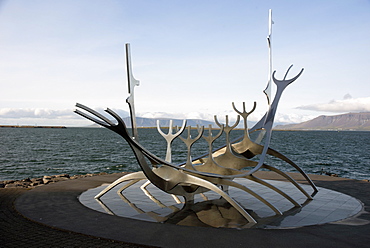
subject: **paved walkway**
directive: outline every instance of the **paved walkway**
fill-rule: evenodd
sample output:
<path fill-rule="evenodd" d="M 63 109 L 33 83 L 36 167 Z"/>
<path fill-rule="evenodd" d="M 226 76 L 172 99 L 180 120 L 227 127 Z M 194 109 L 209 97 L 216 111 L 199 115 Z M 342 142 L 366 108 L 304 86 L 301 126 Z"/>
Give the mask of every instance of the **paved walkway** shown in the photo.
<path fill-rule="evenodd" d="M 38 223 L 25 218 L 15 210 L 14 205 L 15 199 L 28 191 L 28 190 L 20 188 L 11 188 L 7 189 L 0 189 L 0 247 L 39 247 L 118 247 L 147 247 L 128 243 L 79 234 L 69 231 L 65 231 Z"/>
<path fill-rule="evenodd" d="M 323 176 L 313 175 L 312 178 L 318 186 L 338 191 L 352 196 L 363 202 L 365 212 L 354 218 L 335 224 L 330 223 L 293 229 L 274 230 L 258 229 L 245 229 L 241 230 L 231 229 L 176 226 L 170 224 L 152 223 L 144 222 L 100 213 L 87 208 L 80 204 L 77 197 L 86 190 L 116 179 L 120 175 L 105 175 L 95 177 L 64 181 L 39 187 L 32 190 L 18 189 L 0 189 L 0 221 L 0 247 L 18 247 L 22 246 L 35 247 L 144 247 L 142 245 L 164 247 L 369 247 L 370 237 L 370 183 L 361 181 Z M 274 179 L 271 173 L 260 173 L 260 177 Z"/>

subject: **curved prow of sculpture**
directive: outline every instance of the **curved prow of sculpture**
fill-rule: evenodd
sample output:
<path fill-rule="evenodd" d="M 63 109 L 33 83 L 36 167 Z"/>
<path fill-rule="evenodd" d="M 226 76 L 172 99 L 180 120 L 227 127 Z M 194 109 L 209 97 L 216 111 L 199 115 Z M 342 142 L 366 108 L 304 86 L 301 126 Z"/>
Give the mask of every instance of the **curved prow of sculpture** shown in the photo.
<path fill-rule="evenodd" d="M 250 132 L 258 129 L 262 129 L 262 128 L 266 130 L 266 136 L 263 150 L 260 157 L 258 165 L 248 173 L 252 174 L 257 171 L 261 168 L 264 163 L 267 152 L 270 144 L 271 138 L 272 128 L 279 101 L 281 97 L 283 92 L 287 86 L 295 81 L 302 74 L 304 69 L 302 68 L 300 72 L 294 77 L 290 79 L 286 79 L 289 72 L 293 65 L 291 65 L 286 72 L 283 80 L 276 80 L 275 75 L 276 71 L 273 72 L 272 76 L 273 80 L 277 87 L 275 96 L 273 101 L 266 114 L 255 126 L 251 128 Z"/>
<path fill-rule="evenodd" d="M 249 131 L 250 133 L 256 131 L 256 130 L 265 129 L 270 124 L 268 123 L 273 123 L 279 101 L 283 92 L 287 86 L 297 80 L 304 70 L 304 68 L 302 68 L 300 72 L 294 77 L 292 79 L 286 80 L 286 78 L 290 70 L 293 66 L 294 65 L 290 65 L 290 66 L 287 70 L 283 79 L 284 80 L 276 80 L 275 75 L 276 71 L 273 72 L 272 77 L 274 82 L 277 86 L 276 94 L 275 95 L 274 100 L 268 110 L 265 114 Z"/>

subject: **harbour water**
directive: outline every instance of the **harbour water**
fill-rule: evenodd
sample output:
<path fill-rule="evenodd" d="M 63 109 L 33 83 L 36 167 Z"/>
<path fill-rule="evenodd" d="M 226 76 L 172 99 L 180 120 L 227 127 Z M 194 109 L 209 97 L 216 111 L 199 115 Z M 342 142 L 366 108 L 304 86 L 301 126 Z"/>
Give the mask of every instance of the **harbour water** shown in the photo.
<path fill-rule="evenodd" d="M 123 139 L 111 131 L 101 128 L 78 128 L 56 129 L 28 128 L 0 128 L 0 180 L 22 179 L 40 177 L 46 175 L 54 175 L 66 173 L 70 175 L 105 172 L 110 173 L 125 171 L 135 171 L 139 169 L 133 153 Z M 319 174 L 323 171 L 336 174 L 341 177 L 356 179 L 370 179 L 370 132 L 345 131 L 341 132 L 329 131 L 273 131 L 271 147 L 285 155 L 297 164 L 307 173 Z M 156 129 L 139 129 L 140 142 L 153 153 L 162 158 L 165 158 L 165 141 L 158 133 Z M 186 160 L 186 149 L 181 140 L 176 139 L 173 145 L 173 163 L 180 163 Z M 192 156 L 195 157 L 207 153 L 208 147 L 204 140 L 196 143 L 192 149 Z M 269 157 L 267 163 L 272 164 L 285 171 L 295 171 L 292 167 L 279 160 Z M 222 135 L 215 143 L 215 148 L 225 143 L 225 139 Z M 236 137 L 242 135 L 242 130 L 236 130 L 231 133 Z"/>

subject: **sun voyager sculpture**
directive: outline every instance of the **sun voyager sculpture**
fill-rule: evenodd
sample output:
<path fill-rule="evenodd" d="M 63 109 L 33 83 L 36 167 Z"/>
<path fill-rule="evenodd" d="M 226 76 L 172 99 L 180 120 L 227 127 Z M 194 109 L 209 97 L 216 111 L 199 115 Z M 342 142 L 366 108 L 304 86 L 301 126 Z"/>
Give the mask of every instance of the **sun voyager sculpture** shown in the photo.
<path fill-rule="evenodd" d="M 216 193 L 235 209 L 247 222 L 246 227 L 252 227 L 259 222 L 245 209 L 249 206 L 243 206 L 228 193 L 231 188 L 236 188 L 244 193 L 257 199 L 274 212 L 276 216 L 282 216 L 283 212 L 267 200 L 263 194 L 256 193 L 251 187 L 247 187 L 243 182 L 248 179 L 259 185 L 267 188 L 282 196 L 294 208 L 299 208 L 303 206 L 278 187 L 267 181 L 255 176 L 256 172 L 262 169 L 270 171 L 279 175 L 296 188 L 309 202 L 318 191 L 315 185 L 304 171 L 286 156 L 269 147 L 271 139 L 273 124 L 279 101 L 286 87 L 298 79 L 302 73 L 303 69 L 294 77 L 287 79 L 291 65 L 287 70 L 283 79 L 277 79 L 272 71 L 271 54 L 271 27 L 272 23 L 270 10 L 269 31 L 268 40 L 270 60 L 269 79 L 265 92 L 268 102 L 268 108 L 264 116 L 252 127 L 248 129 L 247 118 L 256 109 L 256 101 L 248 112 L 243 101 L 241 110 L 232 102 L 233 108 L 237 115 L 237 121 L 231 126 L 227 115 L 225 124 L 221 124 L 215 115 L 215 122 L 219 128 L 217 135 L 213 135 L 211 126 L 207 127 L 196 127 L 198 133 L 196 137 L 191 136 L 191 126 L 187 126 L 184 120 L 182 127 L 174 130 L 170 121 L 168 134 L 164 133 L 157 122 L 158 131 L 165 139 L 167 143 L 166 159 L 159 158 L 140 144 L 136 121 L 134 99 L 134 88 L 139 85 L 139 81 L 134 78 L 132 71 L 130 45 L 126 43 L 126 60 L 128 80 L 129 96 L 126 101 L 130 109 L 132 133 L 128 131 L 125 123 L 119 115 L 110 109 L 105 110 L 115 121 L 110 119 L 90 108 L 81 104 L 77 103 L 75 112 L 80 115 L 120 135 L 130 146 L 135 155 L 141 170 L 137 172 L 127 174 L 116 180 L 94 197 L 98 200 L 117 185 L 126 184 L 118 191 L 123 196 L 124 190 L 144 179 L 144 183 L 141 187 L 144 191 L 150 183 L 165 193 L 173 195 L 176 201 L 180 202 L 177 196 L 182 196 L 185 202 L 184 208 L 191 206 L 194 202 L 195 195 L 211 191 Z M 308 192 L 290 176 L 285 172 L 272 165 L 265 162 L 267 155 L 273 156 L 284 161 L 302 175 L 313 190 Z M 179 165 L 171 163 L 171 146 L 174 138 L 180 138 L 186 145 L 187 160 Z M 208 155 L 192 160 L 191 151 L 192 145 L 203 137 L 208 144 Z M 231 140 L 230 133 L 238 124 L 242 117 L 244 128 L 243 136 L 236 140 Z M 224 133 L 226 138 L 226 144 L 221 148 L 214 150 L 212 143 Z M 256 140 L 250 139 L 250 133 L 257 131 L 262 130 Z M 271 99 L 271 82 L 276 84 L 276 92 L 273 99 Z M 258 155 L 259 160 L 251 160 Z M 185 131 L 186 135 L 182 135 Z"/>

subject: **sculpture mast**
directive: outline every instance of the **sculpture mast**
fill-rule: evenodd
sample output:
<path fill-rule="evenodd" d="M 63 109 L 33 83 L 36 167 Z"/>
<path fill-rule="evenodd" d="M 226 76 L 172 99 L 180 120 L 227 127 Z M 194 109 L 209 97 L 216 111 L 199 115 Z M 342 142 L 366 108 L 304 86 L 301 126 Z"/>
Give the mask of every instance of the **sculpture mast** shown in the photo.
<path fill-rule="evenodd" d="M 136 122 L 136 118 L 134 102 L 134 88 L 135 86 L 139 86 L 139 80 L 136 80 L 133 75 L 132 71 L 131 58 L 130 45 L 131 44 L 127 43 L 125 44 L 126 50 L 126 61 L 127 71 L 128 85 L 128 89 L 129 95 L 126 101 L 128 103 L 130 111 L 131 122 L 132 132 L 132 136 L 137 142 L 138 140 L 138 134 Z"/>
<path fill-rule="evenodd" d="M 264 90 L 264 94 L 265 92 L 267 98 L 268 104 L 269 106 L 271 103 L 271 93 L 272 83 L 271 85 L 272 79 L 272 49 L 271 45 L 272 39 L 272 24 L 274 24 L 273 20 L 272 19 L 272 11 L 273 10 L 269 9 L 269 24 L 268 22 L 269 28 L 269 32 L 267 38 L 269 53 L 269 64 L 268 79 L 268 83 L 266 89 Z"/>
<path fill-rule="evenodd" d="M 267 98 L 268 108 L 272 107 L 271 106 L 272 98 L 271 94 L 272 84 L 272 24 L 274 23 L 272 20 L 272 11 L 273 10 L 269 9 L 268 32 L 267 40 L 268 44 L 269 61 L 268 78 L 268 82 L 264 92 Z M 264 127 L 264 125 L 266 121 L 266 113 L 265 115 L 260 121 L 256 123 L 252 129 L 256 129 Z M 260 143 L 264 137 L 266 133 L 266 129 L 265 131 L 263 128 L 257 137 L 254 142 L 256 143 Z"/>

